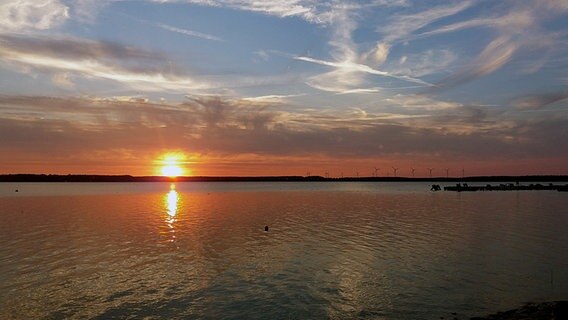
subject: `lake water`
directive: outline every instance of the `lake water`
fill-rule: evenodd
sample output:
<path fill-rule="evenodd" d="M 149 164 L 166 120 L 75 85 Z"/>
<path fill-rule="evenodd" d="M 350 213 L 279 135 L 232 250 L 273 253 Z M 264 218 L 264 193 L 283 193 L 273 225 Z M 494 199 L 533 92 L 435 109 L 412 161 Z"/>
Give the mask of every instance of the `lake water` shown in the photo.
<path fill-rule="evenodd" d="M 224 319 L 426 319 L 453 318 L 452 311 L 461 319 L 516 307 L 523 302 L 568 299 L 568 194 L 554 191 L 480 192 L 472 193 L 430 192 L 426 183 L 283 182 L 279 183 L 178 183 L 174 187 L 164 183 L 0 183 L 0 319 L 127 318 L 167 319 L 186 318 Z"/>

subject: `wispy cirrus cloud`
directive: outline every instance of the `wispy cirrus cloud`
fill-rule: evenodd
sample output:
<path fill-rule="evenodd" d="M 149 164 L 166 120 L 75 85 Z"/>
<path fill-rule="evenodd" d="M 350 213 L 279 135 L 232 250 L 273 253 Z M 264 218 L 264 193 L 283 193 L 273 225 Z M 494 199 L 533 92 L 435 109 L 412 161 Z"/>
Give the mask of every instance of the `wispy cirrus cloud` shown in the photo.
<path fill-rule="evenodd" d="M 183 92 L 210 88 L 209 84 L 204 81 L 200 81 L 176 71 L 166 57 L 159 53 L 152 52 L 108 42 L 79 39 L 68 37 L 51 38 L 26 36 L 6 35 L 0 35 L 0 60 L 9 63 L 8 67 L 15 65 L 19 65 L 41 71 L 72 74 L 76 76 L 91 79 L 101 79 L 115 81 L 129 87 L 147 91 L 170 90 Z"/>
<path fill-rule="evenodd" d="M 384 99 L 385 102 L 407 109 L 435 110 L 441 110 L 456 109 L 463 106 L 463 104 L 455 102 L 438 100 L 432 98 L 425 95 L 418 94 L 410 95 L 397 94 L 395 95 Z"/>
<path fill-rule="evenodd" d="M 164 30 L 176 33 L 185 35 L 191 37 L 215 41 L 224 41 L 223 39 L 217 36 L 185 28 L 176 27 L 168 24 L 155 22 L 143 19 L 124 13 L 120 13 L 120 15 L 127 17 L 130 19 L 135 20 L 141 23 L 149 25 L 160 28 Z"/>
<path fill-rule="evenodd" d="M 292 98 L 304 96 L 306 94 L 298 94 L 280 95 L 275 94 L 271 95 L 265 95 L 261 96 L 249 97 L 242 98 L 243 101 L 247 101 L 265 103 L 265 102 L 272 103 L 283 103 L 287 101 L 287 99 Z"/>
<path fill-rule="evenodd" d="M 159 24 L 155 24 L 156 26 L 165 30 L 182 34 L 192 37 L 202 38 L 203 39 L 217 41 L 222 41 L 224 40 L 220 38 L 209 34 L 199 32 L 186 29 L 174 27 L 166 24 L 157 23 Z"/>
<path fill-rule="evenodd" d="M 387 23 L 377 28 L 377 32 L 384 34 L 382 41 L 386 43 L 391 43 L 399 41 L 404 41 L 415 32 L 443 18 L 455 15 L 469 8 L 473 5 L 474 1 L 460 1 L 462 2 L 453 3 L 449 5 L 442 5 L 423 11 L 411 14 L 401 15 L 394 15 L 390 17 Z"/>
<path fill-rule="evenodd" d="M 333 71 L 312 76 L 308 79 L 307 84 L 319 90 L 335 92 L 343 91 L 356 88 L 363 83 L 365 73 L 361 73 L 360 68 L 355 67 L 357 64 L 357 56 L 356 47 L 351 37 L 352 32 L 356 29 L 357 25 L 355 21 L 352 17 L 352 8 L 344 7 L 334 9 L 332 16 L 332 22 L 331 26 L 333 31 L 329 43 L 332 49 L 330 54 L 335 61 L 327 61 L 304 56 L 295 56 L 294 59 L 327 66 L 335 69 Z"/>
<path fill-rule="evenodd" d="M 168 2 L 188 3 L 206 6 L 222 7 L 245 11 L 255 12 L 263 14 L 275 16 L 283 18 L 290 17 L 299 17 L 311 23 L 321 24 L 328 23 L 330 18 L 329 8 L 332 4 L 328 1 L 304 0 L 284 0 L 280 1 L 270 0 L 265 1 L 243 0 L 153 0 L 161 3 Z"/>
<path fill-rule="evenodd" d="M 566 12 L 568 8 L 561 5 L 553 4 L 549 1 L 542 1 L 535 3 L 519 1 L 510 5 L 504 13 L 490 14 L 486 17 L 461 21 L 440 26 L 428 31 L 423 32 L 411 37 L 417 39 L 474 28 L 486 28 L 497 34 L 470 63 L 456 72 L 441 81 L 434 90 L 454 87 L 490 74 L 500 69 L 512 60 L 519 51 L 528 51 L 538 49 L 546 53 L 540 57 L 546 57 L 555 46 L 554 44 L 561 35 L 553 32 L 545 32 L 542 26 L 548 19 Z M 523 68 L 524 72 L 534 73 L 545 64 L 545 59 L 534 59 L 533 64 Z"/>
<path fill-rule="evenodd" d="M 398 61 L 389 66 L 384 67 L 391 72 L 395 72 L 402 75 L 413 75 L 419 77 L 439 73 L 446 73 L 450 71 L 449 68 L 453 64 L 459 59 L 454 52 L 447 49 L 429 49 L 419 53 L 415 53 L 402 56 Z"/>
<path fill-rule="evenodd" d="M 355 2 L 351 1 L 333 1 L 327 0 L 323 1 L 315 0 L 266 0 L 262 1 L 250 0 L 150 0 L 161 3 L 184 3 L 216 7 L 221 7 L 244 11 L 255 12 L 282 18 L 293 17 L 298 17 L 308 22 L 316 24 L 328 24 L 333 22 L 334 17 L 337 7 L 356 9 L 359 8 L 388 7 L 409 6 L 409 0 L 363 0 Z"/>
<path fill-rule="evenodd" d="M 358 47 L 352 39 L 352 33 L 357 29 L 357 23 L 354 17 L 358 7 L 342 6 L 337 6 L 333 12 L 331 26 L 333 29 L 332 37 L 329 43 L 333 49 L 330 54 L 334 60 L 330 61 L 306 56 L 295 56 L 294 59 L 326 66 L 334 68 L 332 71 L 310 77 L 307 83 L 311 86 L 318 89 L 337 93 L 349 91 L 353 93 L 365 92 L 361 86 L 367 81 L 365 77 L 370 75 L 397 79 L 402 81 L 415 83 L 426 86 L 430 86 L 432 84 L 407 74 L 406 75 L 389 72 L 375 68 L 369 65 L 369 61 L 373 62 L 376 66 L 382 64 L 387 58 L 390 46 L 378 44 L 374 49 L 360 54 Z"/>
<path fill-rule="evenodd" d="M 335 93 L 338 95 L 351 94 L 370 94 L 384 92 L 400 90 L 417 89 L 424 88 L 424 86 L 405 86 L 401 87 L 378 87 L 358 88 L 352 89 L 339 92 Z"/>
<path fill-rule="evenodd" d="M 374 69 L 366 65 L 351 62 L 347 61 L 339 62 L 334 62 L 321 60 L 307 57 L 298 56 L 294 59 L 318 64 L 337 68 L 349 73 L 352 72 L 359 72 L 374 75 L 393 78 L 419 84 L 426 86 L 431 86 L 431 84 L 422 80 L 408 76 L 394 74 L 384 71 Z"/>
<path fill-rule="evenodd" d="M 383 23 L 376 30 L 379 34 L 383 35 L 372 48 L 359 57 L 359 62 L 368 66 L 376 66 L 383 65 L 387 60 L 393 47 L 401 44 L 413 39 L 415 33 L 420 30 L 444 18 L 456 15 L 472 7 L 474 3 L 473 1 L 464 1 L 447 4 L 439 5 L 429 9 L 408 14 L 393 14 Z M 398 65 L 391 63 L 383 69 L 392 75 L 401 79 L 407 77 L 414 79 L 436 73 L 443 72 L 445 68 L 454 62 L 456 58 L 455 54 L 447 49 L 437 50 L 434 56 L 432 48 L 424 52 L 412 54 L 401 58 Z M 421 80 L 423 85 L 427 83 Z M 427 85 L 432 86 L 428 82 Z"/>
<path fill-rule="evenodd" d="M 353 31 L 358 27 L 354 17 L 362 10 L 377 7 L 395 7 L 408 6 L 409 2 L 405 0 L 381 0 L 352 2 L 346 1 L 327 1 L 303 0 L 271 1 L 232 0 L 228 1 L 204 0 L 167 0 L 159 2 L 175 2 L 217 7 L 222 7 L 245 11 L 257 12 L 282 18 L 291 17 L 298 17 L 311 23 L 324 25 L 332 29 L 332 36 L 328 44 L 334 48 L 330 53 L 333 59 L 329 61 L 308 56 L 294 54 L 293 59 L 328 66 L 335 70 L 321 74 L 311 76 L 306 83 L 314 88 L 326 91 L 336 92 L 355 89 L 366 81 L 365 77 L 369 75 L 394 78 L 399 80 L 413 82 L 424 85 L 430 84 L 407 74 L 395 74 L 374 68 L 361 62 L 367 60 L 373 60 L 375 64 L 384 61 L 388 53 L 388 47 L 379 45 L 374 51 L 360 54 L 356 45 L 351 38 Z"/>
<path fill-rule="evenodd" d="M 518 49 L 518 44 L 509 37 L 505 36 L 501 36 L 491 41 L 472 63 L 473 67 L 469 67 L 450 76 L 445 79 L 438 84 L 436 88 L 447 88 L 457 86 L 486 75 L 490 74 L 499 69 L 507 63 Z"/>
<path fill-rule="evenodd" d="M 501 15 L 495 15 L 491 17 L 477 18 L 458 22 L 441 26 L 432 30 L 420 33 L 412 37 L 414 39 L 426 37 L 446 33 L 455 32 L 466 29 L 480 27 L 478 28 L 501 29 L 509 29 L 509 32 L 518 32 L 523 29 L 532 27 L 535 21 L 535 17 L 527 10 L 514 10 Z"/>
<path fill-rule="evenodd" d="M 507 64 L 519 53 L 537 49 L 545 52 L 541 59 L 535 59 L 532 64 L 524 67 L 521 72 L 535 73 L 545 64 L 548 54 L 562 35 L 552 32 L 544 32 L 543 23 L 566 12 L 566 7 L 555 1 L 540 1 L 536 3 L 528 1 L 512 1 L 491 7 L 491 11 L 481 15 L 486 9 L 477 6 L 478 2 L 469 1 L 446 4 L 409 14 L 394 14 L 389 17 L 386 23 L 379 26 L 376 31 L 384 35 L 368 53 L 364 62 L 369 65 L 376 63 L 382 64 L 387 58 L 393 46 L 406 45 L 410 42 L 426 38 L 475 28 L 484 29 L 495 34 L 473 59 L 457 68 L 448 76 L 437 83 L 428 92 L 433 92 L 458 86 L 495 72 Z M 447 47 L 439 51 L 446 54 L 430 55 L 426 52 L 402 56 L 398 65 L 390 62 L 387 69 L 390 73 L 411 75 L 416 78 L 434 73 L 446 72 L 458 59 L 457 55 Z M 471 9 L 477 11 L 477 15 L 457 19 L 458 15 Z"/>
<path fill-rule="evenodd" d="M 535 95 L 531 95 L 523 97 L 516 99 L 513 103 L 514 107 L 521 110 L 530 110 L 539 109 L 544 107 L 550 105 L 561 102 L 568 102 L 568 89 L 567 91 L 561 92 L 547 93 Z"/>

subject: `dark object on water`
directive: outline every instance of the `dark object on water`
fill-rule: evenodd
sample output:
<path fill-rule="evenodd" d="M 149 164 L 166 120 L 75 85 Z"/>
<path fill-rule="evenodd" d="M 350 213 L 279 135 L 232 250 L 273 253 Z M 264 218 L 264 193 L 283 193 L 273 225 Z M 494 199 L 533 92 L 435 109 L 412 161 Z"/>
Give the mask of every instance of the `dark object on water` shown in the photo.
<path fill-rule="evenodd" d="M 264 231 L 267 232 L 269 231 L 269 228 L 267 224 L 264 228 Z"/>
<path fill-rule="evenodd" d="M 441 189 L 441 187 L 439 185 L 435 184 L 434 183 L 431 187 L 430 191 L 440 191 Z"/>
<path fill-rule="evenodd" d="M 19 192 L 19 190 L 17 189 L 15 189 L 15 192 Z"/>
<path fill-rule="evenodd" d="M 458 184 L 455 186 L 450 186 L 444 187 L 444 191 L 456 191 L 458 192 L 469 191 L 524 191 L 541 190 L 539 191 L 547 190 L 568 191 L 568 185 L 557 185 L 551 184 L 545 185 L 537 183 L 538 184 L 522 185 L 514 185 L 513 183 L 504 184 L 494 185 L 488 184 L 485 186 L 471 186 Z"/>
<path fill-rule="evenodd" d="M 568 319 L 568 301 L 555 301 L 553 302 L 533 303 L 529 303 L 517 309 L 502 312 L 484 317 L 476 317 L 470 319 L 474 320 L 513 320 L 530 319 L 539 320 L 562 319 Z"/>

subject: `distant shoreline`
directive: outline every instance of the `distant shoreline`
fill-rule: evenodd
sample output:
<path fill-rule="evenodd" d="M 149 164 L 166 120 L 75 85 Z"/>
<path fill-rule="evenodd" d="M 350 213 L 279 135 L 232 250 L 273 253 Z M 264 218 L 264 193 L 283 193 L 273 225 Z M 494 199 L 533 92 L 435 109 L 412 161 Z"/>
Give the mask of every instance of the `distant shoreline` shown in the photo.
<path fill-rule="evenodd" d="M 173 178 L 160 176 L 105 175 L 83 175 L 77 174 L 65 175 L 43 174 L 4 174 L 0 176 L 0 182 L 450 182 L 541 182 L 568 182 L 568 175 L 538 175 L 516 176 L 480 176 L 458 177 L 441 177 L 423 178 L 401 177 L 358 177 L 328 178 L 320 176 L 186 176 Z"/>

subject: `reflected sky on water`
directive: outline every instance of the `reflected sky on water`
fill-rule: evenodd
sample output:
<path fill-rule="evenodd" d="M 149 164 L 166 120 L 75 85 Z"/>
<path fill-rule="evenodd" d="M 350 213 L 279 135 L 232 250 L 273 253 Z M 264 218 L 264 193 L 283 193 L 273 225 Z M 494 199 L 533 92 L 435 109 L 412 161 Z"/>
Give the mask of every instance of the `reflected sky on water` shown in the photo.
<path fill-rule="evenodd" d="M 165 319 L 190 317 L 203 318 L 334 318 L 435 319 L 455 312 L 465 317 L 511 308 L 525 301 L 563 299 L 568 294 L 567 253 L 568 199 L 565 193 L 542 191 L 527 192 L 433 193 L 420 189 L 428 186 L 341 185 L 325 184 L 319 189 L 314 184 L 245 184 L 242 191 L 234 184 L 199 185 L 133 184 L 74 184 L 70 195 L 61 194 L 70 187 L 53 184 L 34 184 L 29 194 L 26 185 L 19 185 L 18 195 L 0 196 L 0 318 L 72 318 L 149 317 Z M 270 232 L 264 232 L 264 225 L 270 225 Z"/>

